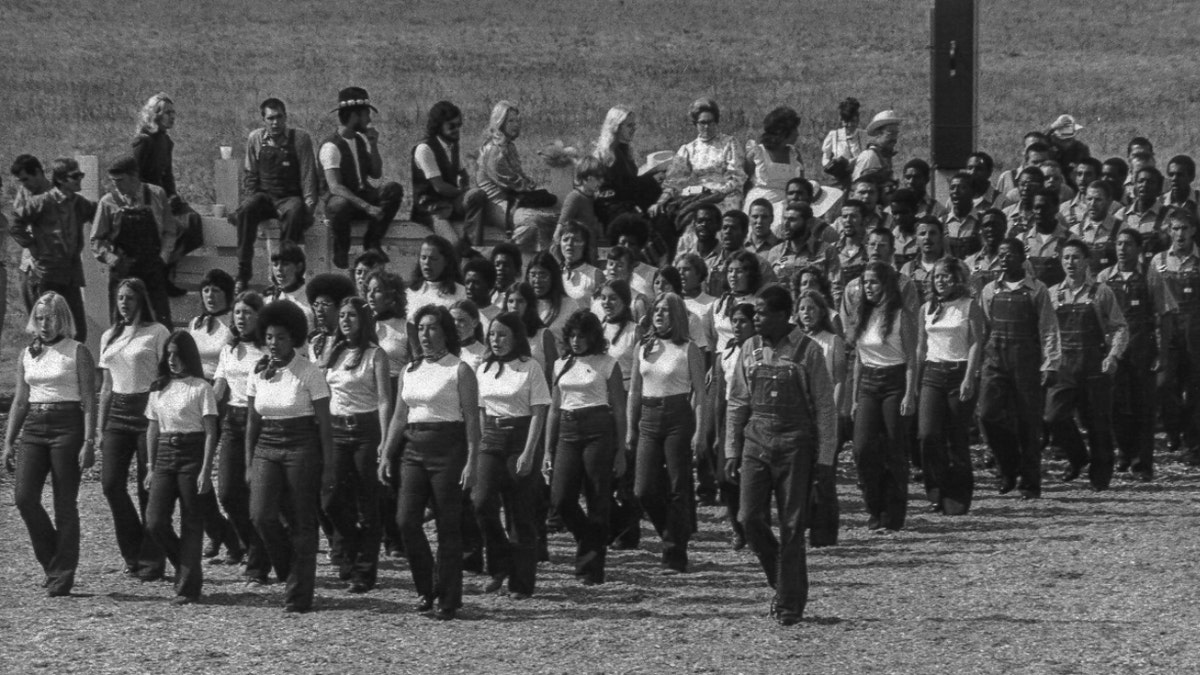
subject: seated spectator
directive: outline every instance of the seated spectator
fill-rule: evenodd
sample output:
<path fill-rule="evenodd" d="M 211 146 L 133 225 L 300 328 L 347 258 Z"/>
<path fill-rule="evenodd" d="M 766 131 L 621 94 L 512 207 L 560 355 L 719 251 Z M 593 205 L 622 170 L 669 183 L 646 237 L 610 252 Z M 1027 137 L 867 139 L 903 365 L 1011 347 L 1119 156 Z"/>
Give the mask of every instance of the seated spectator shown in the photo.
<path fill-rule="evenodd" d="M 116 320 L 115 298 L 118 285 L 125 278 L 136 277 L 145 284 L 150 305 L 156 319 L 165 325 L 172 326 L 170 303 L 167 292 L 166 266 L 175 249 L 177 219 L 171 217 L 167 195 L 163 187 L 141 182 L 138 162 L 131 154 L 114 160 L 106 169 L 114 189 L 101 197 L 96 212 L 90 239 L 92 249 L 97 259 L 108 267 L 109 280 L 108 289 L 110 315 Z"/>
<path fill-rule="evenodd" d="M 339 91 L 337 113 L 340 127 L 320 146 L 319 157 L 328 189 L 325 205 L 325 212 L 333 238 L 333 265 L 340 269 L 348 268 L 351 239 L 351 223 L 356 220 L 368 220 L 368 225 L 363 237 L 363 250 L 378 249 L 400 207 L 404 189 L 393 181 L 376 188 L 370 180 L 382 177 L 383 162 L 378 149 L 379 133 L 371 124 L 371 113 L 379 111 L 371 104 L 367 91 L 358 87 L 348 87 Z"/>
<path fill-rule="evenodd" d="M 646 211 L 658 200 L 662 193 L 661 178 L 670 165 L 648 167 L 644 173 L 639 170 L 631 144 L 637 128 L 635 113 L 629 107 L 618 105 L 610 109 L 606 115 L 593 153 L 605 170 L 605 177 L 595 202 L 596 215 L 605 226 L 620 214 L 632 211 Z"/>
<path fill-rule="evenodd" d="M 1063 114 L 1056 118 L 1048 128 L 1048 141 L 1056 151 L 1058 161 L 1065 171 L 1071 172 L 1084 158 L 1090 158 L 1090 148 L 1077 137 L 1079 131 L 1085 128 L 1077 123 L 1070 114 Z M 1086 188 L 1086 184 L 1082 185 L 1076 184 L 1075 189 L 1080 191 Z"/>
<path fill-rule="evenodd" d="M 557 198 L 537 185 L 523 170 L 515 141 L 521 133 L 521 113 L 514 103 L 503 100 L 493 106 L 484 143 L 479 152 L 477 182 L 489 199 L 484 222 L 508 232 L 511 239 L 522 250 L 530 253 L 547 248 L 557 219 L 556 210 Z"/>
<path fill-rule="evenodd" d="M 758 199 L 767 199 L 771 203 L 774 215 L 782 217 L 782 210 L 786 203 L 786 185 L 790 179 L 805 177 L 804 165 L 796 145 L 799 134 L 800 117 L 792 108 L 780 107 L 769 112 L 763 122 L 763 130 L 759 139 L 748 141 L 745 148 L 745 171 L 750 177 L 751 186 L 743 202 L 743 210 L 749 213 L 751 203 Z"/>
<path fill-rule="evenodd" d="M 260 223 L 270 219 L 279 219 L 280 239 L 303 244 L 304 233 L 312 224 L 319 193 L 319 177 L 312 140 L 306 131 L 288 127 L 286 105 L 278 98 L 268 98 L 259 105 L 264 127 L 253 130 L 247 140 L 242 176 L 243 201 L 229 219 L 238 230 L 238 264 L 235 295 L 240 294 L 253 276 L 252 264 Z"/>
<path fill-rule="evenodd" d="M 605 227 L 597 215 L 596 204 L 597 196 L 606 176 L 606 169 L 599 159 L 591 156 L 585 156 L 575 163 L 574 188 L 563 200 L 563 207 L 559 215 L 558 223 L 575 222 L 589 229 L 593 241 L 600 241 L 604 239 Z"/>
<path fill-rule="evenodd" d="M 857 128 L 860 122 L 860 103 L 856 98 L 848 97 L 839 104 L 838 109 L 841 124 L 839 128 L 831 130 L 826 136 L 822 144 L 822 167 L 825 173 L 832 177 L 841 190 L 848 188 L 851 179 L 853 162 L 867 146 L 868 140 L 865 130 Z"/>
<path fill-rule="evenodd" d="M 896 153 L 896 146 L 902 119 L 893 110 L 885 110 L 876 114 L 866 129 L 867 133 L 871 138 L 866 148 L 855 157 L 851 177 L 855 181 L 866 179 L 878 185 L 893 178 L 892 159 Z"/>
<path fill-rule="evenodd" d="M 468 175 L 462 164 L 460 142 L 463 117 L 460 108 L 448 101 L 438 101 L 429 110 L 426 121 L 425 138 L 413 148 L 411 169 L 413 202 L 411 217 L 414 221 L 432 228 L 434 234 L 456 243 L 465 239 L 472 241 L 472 234 L 479 236 L 480 218 L 488 197 L 483 191 L 470 189 Z"/>
<path fill-rule="evenodd" d="M 161 92 L 151 97 L 141 110 L 138 130 L 132 143 L 132 153 L 138 164 L 139 176 L 142 182 L 160 187 L 166 192 L 169 210 L 168 216 L 178 221 L 174 226 L 178 235 L 168 260 L 166 271 L 166 291 L 171 298 L 186 295 L 186 291 L 173 283 L 175 265 L 178 260 L 203 244 L 202 226 L 200 216 L 178 196 L 175 176 L 173 170 L 173 141 L 167 132 L 175 126 L 176 114 L 173 102 L 167 94 Z"/>
<path fill-rule="evenodd" d="M 802 202 L 809 204 L 812 209 L 814 218 L 830 225 L 837 218 L 840 213 L 841 206 L 846 197 L 846 191 L 830 186 L 824 186 L 814 180 L 797 179 L 789 181 L 786 190 L 787 204 Z M 773 233 L 782 240 L 787 238 L 786 228 L 782 227 L 782 221 L 778 219 L 773 229 Z M 826 238 L 830 241 L 836 241 L 836 235 L 831 232 Z"/>

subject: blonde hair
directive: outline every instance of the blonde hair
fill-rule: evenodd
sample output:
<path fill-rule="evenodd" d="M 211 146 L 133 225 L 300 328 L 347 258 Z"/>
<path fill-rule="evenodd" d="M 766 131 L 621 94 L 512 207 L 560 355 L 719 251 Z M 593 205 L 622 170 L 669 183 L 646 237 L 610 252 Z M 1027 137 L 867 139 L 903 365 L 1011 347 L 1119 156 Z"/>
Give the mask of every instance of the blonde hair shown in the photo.
<path fill-rule="evenodd" d="M 661 304 L 666 304 L 671 316 L 671 325 L 668 339 L 675 344 L 684 344 L 690 339 L 689 322 L 689 313 L 681 296 L 673 292 L 666 292 L 659 296 L 653 303 L 651 313 Z"/>
<path fill-rule="evenodd" d="M 488 142 L 506 143 L 508 139 L 503 131 L 503 127 L 510 114 L 519 110 L 515 103 L 507 100 L 501 100 L 495 104 L 491 112 L 489 122 L 485 132 L 484 142 L 485 146 Z"/>
<path fill-rule="evenodd" d="M 166 104 L 173 104 L 173 101 L 167 93 L 159 92 L 149 98 L 140 111 L 138 131 L 141 133 L 152 134 L 159 132 L 159 120 L 164 108 Z"/>
<path fill-rule="evenodd" d="M 36 335 L 38 331 L 35 316 L 37 308 L 41 306 L 48 306 L 58 325 L 58 334 L 54 337 L 63 336 L 74 339 L 76 331 L 74 319 L 66 300 L 62 295 L 52 291 L 49 291 L 40 296 L 30 309 L 29 316 L 25 329 L 27 333 Z"/>
<path fill-rule="evenodd" d="M 593 154 L 606 167 L 611 167 L 616 158 L 612 149 L 616 141 L 618 127 L 634 114 L 630 107 L 622 105 L 618 105 L 609 109 L 602 124 L 599 136 Z"/>

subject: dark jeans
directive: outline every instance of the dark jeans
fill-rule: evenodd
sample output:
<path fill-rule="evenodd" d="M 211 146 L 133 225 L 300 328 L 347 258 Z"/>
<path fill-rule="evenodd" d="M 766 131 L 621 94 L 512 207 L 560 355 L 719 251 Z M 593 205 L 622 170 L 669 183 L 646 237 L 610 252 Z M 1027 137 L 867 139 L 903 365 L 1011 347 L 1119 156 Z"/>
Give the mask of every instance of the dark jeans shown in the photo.
<path fill-rule="evenodd" d="M 694 529 L 694 498 L 691 462 L 691 441 L 695 431 L 695 416 L 687 394 L 658 399 L 643 397 L 639 429 L 636 470 L 635 494 L 644 511 L 663 541 L 663 564 L 674 569 L 686 572 L 688 540 Z"/>
<path fill-rule="evenodd" d="M 1105 489 L 1111 483 L 1114 461 L 1112 425 L 1113 402 L 1112 393 L 1112 378 L 1101 372 L 1102 355 L 1098 350 L 1063 350 L 1057 381 L 1046 393 L 1045 422 L 1050 430 L 1052 437 L 1064 451 L 1072 467 L 1088 466 L 1089 481 L 1094 488 Z M 1089 453 L 1075 421 L 1077 412 L 1088 432 Z"/>
<path fill-rule="evenodd" d="M 1200 410 L 1200 317 L 1195 316 L 1198 310 L 1193 309 L 1177 315 L 1174 339 L 1162 356 L 1164 366 L 1158 377 L 1158 400 L 1161 407 L 1164 430 L 1171 436 L 1182 437 L 1183 447 L 1192 455 L 1200 455 L 1200 424 L 1197 420 L 1197 415 Z"/>
<path fill-rule="evenodd" d="M 946 515 L 962 515 L 968 512 L 972 500 L 974 480 L 970 451 L 969 427 L 974 413 L 974 399 L 964 402 L 960 400 L 961 386 L 966 373 L 966 362 L 951 363 L 926 361 L 923 365 L 919 403 L 919 440 L 927 496 L 930 502 L 941 509 Z"/>
<path fill-rule="evenodd" d="M 741 485 L 725 473 L 725 444 L 727 404 L 724 395 L 724 379 L 718 385 L 723 389 L 717 390 L 716 384 L 711 388 L 710 398 L 714 415 L 713 424 L 715 428 L 714 444 L 719 461 L 716 463 L 718 496 L 720 503 L 726 508 L 726 516 L 735 540 L 744 540 L 744 532 L 739 518 Z"/>
<path fill-rule="evenodd" d="M 276 199 L 265 193 L 260 192 L 250 195 L 242 202 L 232 218 L 237 229 L 238 253 L 237 280 L 249 281 L 253 275 L 253 262 L 259 226 L 265 220 L 278 219 L 280 226 L 280 241 L 290 241 L 300 244 L 304 242 L 304 233 L 312 225 L 312 215 L 305 206 L 301 197 L 287 197 Z"/>
<path fill-rule="evenodd" d="M 551 491 L 551 504 L 577 542 L 575 574 L 599 583 L 604 581 L 604 568 L 611 501 L 614 454 L 616 450 L 616 428 L 611 411 L 606 405 L 592 408 L 560 411 L 559 436 L 554 458 Z M 587 505 L 586 515 L 578 500 L 582 492 Z"/>
<path fill-rule="evenodd" d="M 228 406 L 226 410 L 222 426 L 219 448 L 218 469 L 218 500 L 228 516 L 228 521 L 236 536 L 241 550 L 245 551 L 245 576 L 258 579 L 267 579 L 271 566 L 262 540 L 255 529 L 250 517 L 250 487 L 248 483 L 245 447 L 245 432 L 247 409 L 243 407 Z"/>
<path fill-rule="evenodd" d="M 481 452 L 478 461 L 473 497 L 475 515 L 486 545 L 488 575 L 495 577 L 508 577 L 508 591 L 533 595 L 536 579 L 538 532 L 536 519 L 537 489 L 537 465 L 525 476 L 517 476 L 517 460 L 524 450 L 529 432 L 530 418 L 499 420 L 489 417 L 483 432 Z M 501 513 L 503 507 L 507 528 L 502 524 Z"/>
<path fill-rule="evenodd" d="M 1114 380 L 1113 431 L 1116 445 L 1123 463 L 1128 463 L 1130 469 L 1135 472 L 1153 473 L 1154 425 L 1156 410 L 1157 390 L 1156 386 L 1157 374 L 1148 366 L 1126 359 L 1121 359 Z"/>
<path fill-rule="evenodd" d="M 439 608 L 445 610 L 456 610 L 462 605 L 462 538 L 461 525 L 463 494 L 460 481 L 467 459 L 466 429 L 463 423 L 410 424 L 404 433 L 408 442 L 400 462 L 402 475 L 397 518 L 412 576 L 419 596 L 435 598 Z M 431 506 L 436 518 L 438 547 L 436 563 L 423 526 L 426 506 Z"/>
<path fill-rule="evenodd" d="M 854 429 L 854 445 L 859 483 L 869 518 L 868 526 L 898 530 L 902 528 L 906 518 L 909 469 L 907 447 L 907 435 L 900 409 L 905 390 L 906 366 L 902 365 L 881 368 L 862 366 L 857 399 L 858 406 Z"/>
<path fill-rule="evenodd" d="M 344 198 L 332 195 L 328 197 L 325 206 L 325 212 L 333 238 L 333 252 L 335 264 L 345 260 L 350 248 L 351 240 L 351 222 L 355 220 L 368 220 L 368 226 L 363 238 L 363 250 L 379 248 L 384 237 L 402 202 L 404 190 L 398 183 L 390 182 L 377 188 L 372 187 L 357 193 L 359 197 L 383 210 L 381 218 L 369 218 L 366 212 Z"/>
<path fill-rule="evenodd" d="M 753 448 L 754 442 L 747 440 L 740 471 L 740 519 L 748 545 L 757 556 L 771 587 L 776 590 L 775 605 L 782 614 L 801 616 L 806 606 L 809 587 L 804 537 L 816 449 L 814 440 L 802 440 L 796 449 L 789 451 Z M 771 497 L 776 499 L 780 526 L 778 540 L 771 529 Z"/>
<path fill-rule="evenodd" d="M 32 404 L 21 429 L 14 494 L 15 504 L 28 530 L 35 556 L 45 572 L 48 591 L 55 594 L 67 594 L 73 586 L 80 550 L 80 523 L 78 509 L 78 495 L 81 479 L 79 455 L 84 435 L 82 409 L 77 405 L 72 409 L 45 409 Z M 47 476 L 51 479 L 54 508 L 53 523 L 42 504 L 42 493 Z"/>
<path fill-rule="evenodd" d="M 255 527 L 263 541 L 269 558 L 281 579 L 286 579 L 285 605 L 304 610 L 310 609 L 313 602 L 318 546 L 317 514 L 319 505 L 323 460 L 315 417 L 303 417 L 283 420 L 263 420 L 261 430 L 253 455 L 250 514 Z M 287 514 L 287 527 L 282 523 L 281 514 Z"/>
<path fill-rule="evenodd" d="M 1023 495 L 1034 497 L 1041 496 L 1041 475 L 1043 392 L 1040 381 L 1041 349 L 1035 338 L 1016 340 L 990 340 L 986 347 L 980 385 L 979 404 L 981 424 L 989 445 L 995 457 L 1002 481 L 1015 480 Z"/>
<path fill-rule="evenodd" d="M 63 296 L 71 312 L 75 325 L 75 339 L 82 343 L 87 345 L 87 318 L 83 303 L 81 287 L 76 285 L 64 283 L 54 276 L 45 276 L 35 273 L 31 273 L 26 276 L 26 288 L 23 292 L 26 296 L 26 312 L 32 312 L 32 306 L 44 293 L 52 291 Z"/>
<path fill-rule="evenodd" d="M 176 570 L 175 587 L 176 595 L 195 599 L 200 596 L 202 584 L 203 513 L 198 502 L 197 480 L 203 463 L 205 433 L 194 434 L 161 434 L 158 441 L 146 517 L 146 529 L 164 551 Z M 176 535 L 172 527 L 172 519 L 176 500 L 180 507 L 180 535 Z"/>
<path fill-rule="evenodd" d="M 149 494 L 145 487 L 145 479 L 148 473 L 145 431 L 148 424 L 144 414 L 148 393 L 126 395 L 113 393 L 110 408 L 101 442 L 102 465 L 101 470 L 102 490 L 112 512 L 118 547 L 128 569 L 144 576 L 161 576 L 165 568 L 165 558 L 161 549 L 145 530 L 144 523 Z M 135 460 L 136 467 L 138 507 L 135 508 L 127 490 L 130 463 Z"/>
<path fill-rule="evenodd" d="M 339 541 L 338 548 L 342 551 L 341 574 L 371 586 L 376 583 L 381 534 L 378 499 L 377 456 L 381 435 L 378 413 L 371 412 L 347 417 L 332 416 L 334 450 L 331 462 L 325 466 L 322 493 L 322 507 L 333 526 L 333 537 Z"/>

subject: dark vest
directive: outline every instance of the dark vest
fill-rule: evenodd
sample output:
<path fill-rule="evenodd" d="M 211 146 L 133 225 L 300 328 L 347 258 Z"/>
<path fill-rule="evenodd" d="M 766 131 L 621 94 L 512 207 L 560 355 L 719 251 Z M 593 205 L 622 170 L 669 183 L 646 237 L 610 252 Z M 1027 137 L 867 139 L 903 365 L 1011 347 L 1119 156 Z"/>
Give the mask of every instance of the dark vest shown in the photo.
<path fill-rule="evenodd" d="M 457 186 L 461 169 L 459 154 L 457 143 L 453 146 L 451 154 L 447 154 L 440 140 L 435 137 L 426 139 L 422 143 L 429 146 L 433 152 L 442 178 L 446 182 Z M 437 201 L 443 199 L 433 187 L 429 179 L 421 169 L 414 158 L 419 144 L 413 147 L 411 154 L 411 170 L 414 204 L 420 204 L 430 201 Z"/>
<path fill-rule="evenodd" d="M 339 149 L 341 156 L 341 163 L 339 168 L 341 181 L 344 186 L 352 192 L 359 193 L 365 190 L 368 186 L 366 182 L 369 175 L 369 149 L 364 139 L 358 134 L 354 135 L 359 165 L 357 171 L 354 165 L 354 155 L 351 150 L 348 141 L 339 134 L 335 133 L 325 141 L 332 143 Z M 363 177 L 360 184 L 359 176 Z"/>

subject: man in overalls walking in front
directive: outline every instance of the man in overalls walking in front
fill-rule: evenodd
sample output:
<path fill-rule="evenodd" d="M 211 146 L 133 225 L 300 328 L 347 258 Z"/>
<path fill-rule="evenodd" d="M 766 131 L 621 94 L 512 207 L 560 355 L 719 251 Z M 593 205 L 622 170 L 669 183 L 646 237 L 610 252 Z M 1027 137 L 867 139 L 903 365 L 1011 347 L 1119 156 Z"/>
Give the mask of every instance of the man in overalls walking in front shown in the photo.
<path fill-rule="evenodd" d="M 835 478 L 833 468 L 836 447 L 836 414 L 833 388 L 820 347 L 791 322 L 792 298 L 781 286 L 767 286 L 755 301 L 755 321 L 759 334 L 742 345 L 733 370 L 728 400 L 726 435 L 726 476 L 740 480 L 741 509 L 739 516 L 748 545 L 755 552 L 775 593 L 771 612 L 780 624 L 788 627 L 799 622 L 807 602 L 808 582 L 804 536 L 813 477 L 830 487 Z M 780 533 L 778 541 L 770 529 L 770 508 L 772 495 L 778 500 Z"/>
<path fill-rule="evenodd" d="M 129 277 L 137 277 L 145 283 L 155 319 L 169 327 L 173 327 L 166 285 L 166 265 L 174 248 L 177 235 L 174 218 L 168 217 L 166 194 L 162 188 L 140 181 L 137 162 L 131 155 L 115 159 L 109 166 L 107 172 L 114 189 L 100 198 L 91 235 L 91 245 L 98 260 L 109 267 L 109 315 L 115 319 L 115 292 L 120 280 Z"/>

